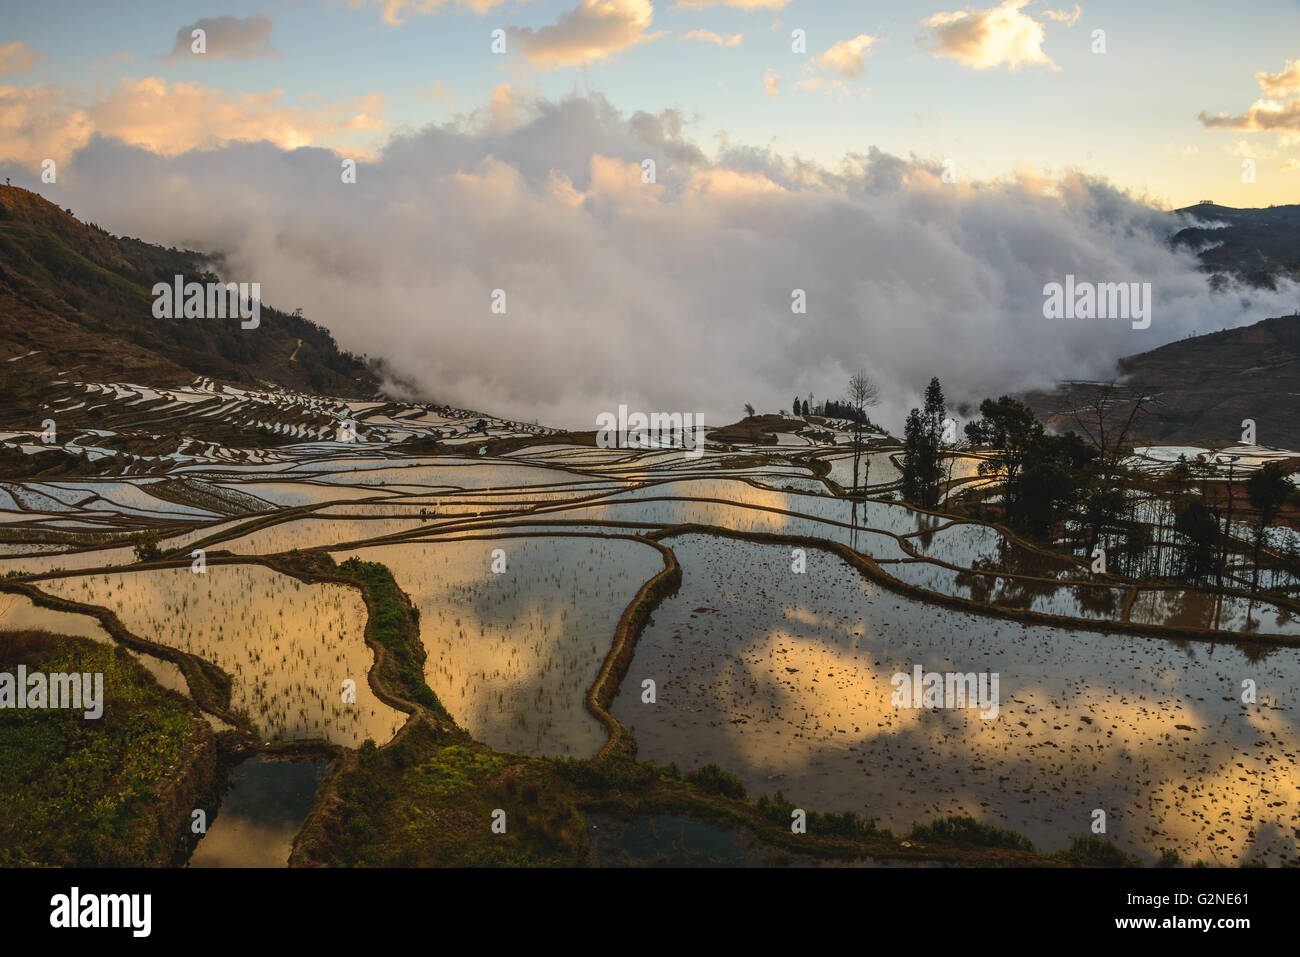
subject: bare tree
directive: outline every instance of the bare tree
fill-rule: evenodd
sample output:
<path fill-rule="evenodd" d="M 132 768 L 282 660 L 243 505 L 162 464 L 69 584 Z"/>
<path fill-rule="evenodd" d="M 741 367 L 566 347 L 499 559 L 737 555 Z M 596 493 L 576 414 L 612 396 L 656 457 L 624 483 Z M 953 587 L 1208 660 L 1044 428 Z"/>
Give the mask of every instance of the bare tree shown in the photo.
<path fill-rule="evenodd" d="M 865 370 L 860 370 L 849 379 L 849 402 L 854 414 L 853 429 L 853 488 L 857 490 L 858 484 L 859 465 L 862 455 L 865 412 L 867 408 L 877 405 L 879 400 L 879 388 L 868 376 Z"/>
<path fill-rule="evenodd" d="M 1123 461 L 1130 451 L 1134 435 L 1159 402 L 1138 383 L 1126 385 L 1110 380 L 1102 383 L 1071 383 L 1065 394 L 1068 408 L 1056 415 L 1070 418 L 1097 454 L 1099 468 L 1098 481 L 1088 509 L 1090 530 L 1087 550 L 1090 554 L 1106 527 L 1117 521 L 1128 503 L 1118 491 L 1117 480 L 1124 470 Z"/>
<path fill-rule="evenodd" d="M 1139 385 L 1127 387 L 1112 380 L 1099 384 L 1084 384 L 1072 383 L 1065 395 L 1069 410 L 1057 415 L 1068 415 L 1097 452 L 1104 479 L 1111 480 L 1117 471 L 1121 460 L 1127 453 L 1134 432 L 1141 422 L 1152 413 L 1152 407 L 1156 400 Z"/>

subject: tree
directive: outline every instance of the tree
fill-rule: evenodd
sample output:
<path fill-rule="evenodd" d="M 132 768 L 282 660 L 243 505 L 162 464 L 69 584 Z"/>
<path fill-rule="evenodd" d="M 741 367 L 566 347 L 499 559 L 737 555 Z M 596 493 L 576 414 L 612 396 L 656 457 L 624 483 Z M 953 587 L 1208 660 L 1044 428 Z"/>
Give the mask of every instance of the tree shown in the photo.
<path fill-rule="evenodd" d="M 807 416 L 810 414 L 810 409 L 808 401 L 804 400 L 802 404 L 802 415 Z"/>
<path fill-rule="evenodd" d="M 923 416 L 924 430 L 923 456 L 919 475 L 922 481 L 923 505 L 928 508 L 934 508 L 938 503 L 939 488 L 942 476 L 940 452 L 943 432 L 943 424 L 946 413 L 946 404 L 938 377 L 933 376 L 925 391 Z"/>
<path fill-rule="evenodd" d="M 1252 592 L 1258 587 L 1258 570 L 1261 547 L 1267 530 L 1294 489 L 1285 466 L 1279 462 L 1270 462 L 1254 473 L 1246 483 L 1247 498 L 1258 514 L 1254 532 L 1254 556 L 1252 580 Z"/>
<path fill-rule="evenodd" d="M 1002 396 L 998 400 L 986 399 L 980 405 L 981 419 L 966 424 L 965 431 L 972 443 L 988 448 L 991 453 L 986 461 L 980 462 L 979 474 L 999 476 L 1004 480 L 1004 506 L 1009 515 L 1014 509 L 1019 474 L 1030 446 L 1043 432 L 1043 427 L 1028 407 L 1009 396 Z"/>
<path fill-rule="evenodd" d="M 1053 436 L 1040 431 L 1028 446 L 1009 495 L 1017 504 L 1015 511 L 1008 516 L 1019 528 L 1043 538 L 1053 538 L 1056 528 L 1077 504 L 1096 466 L 1097 452 L 1074 432 Z"/>
<path fill-rule="evenodd" d="M 933 377 L 925 390 L 924 409 L 913 409 L 907 420 L 905 430 L 902 477 L 904 498 L 926 508 L 937 507 L 942 479 L 941 452 L 946 405 L 939 380 Z"/>
<path fill-rule="evenodd" d="M 1229 455 L 1225 456 L 1215 456 L 1214 462 L 1219 465 L 1226 458 L 1228 465 L 1228 475 L 1225 487 L 1227 498 L 1224 514 L 1223 532 L 1221 537 L 1217 584 L 1222 589 L 1222 575 L 1228 568 L 1228 552 L 1231 535 L 1233 514 L 1235 501 L 1235 464 L 1240 456 Z"/>
<path fill-rule="evenodd" d="M 800 398 L 796 395 L 794 399 L 793 404 L 791 408 L 792 414 L 796 416 L 800 414 Z"/>
<path fill-rule="evenodd" d="M 904 500 L 919 503 L 921 498 L 921 483 L 918 465 L 920 454 L 919 450 L 924 441 L 924 427 L 922 415 L 919 409 L 913 408 L 905 421 L 904 434 L 904 450 L 901 477 L 901 493 Z"/>
<path fill-rule="evenodd" d="M 744 410 L 747 418 L 753 418 L 755 415 L 755 410 L 751 403 L 746 403 L 744 406 Z"/>
<path fill-rule="evenodd" d="M 1194 585 L 1210 575 L 1215 569 L 1219 532 L 1219 517 L 1201 498 L 1189 498 L 1175 507 L 1174 530 L 1183 540 L 1182 553 L 1177 565 L 1177 574 Z"/>
<path fill-rule="evenodd" d="M 1071 387 L 1065 395 L 1070 414 L 1081 433 L 1096 450 L 1101 478 L 1108 483 L 1129 451 L 1130 437 L 1138 422 L 1149 414 L 1153 398 L 1140 388 L 1124 387 L 1113 380 L 1104 383 Z"/>
<path fill-rule="evenodd" d="M 855 490 L 858 486 L 859 465 L 863 449 L 863 427 L 866 416 L 865 409 L 878 404 L 879 390 L 875 383 L 869 378 L 864 370 L 860 370 L 849 379 L 849 404 L 853 414 L 853 486 Z"/>
<path fill-rule="evenodd" d="M 139 562 L 147 562 L 159 560 L 162 556 L 159 544 L 160 536 L 157 530 L 150 530 L 135 533 L 131 538 L 136 559 Z"/>
<path fill-rule="evenodd" d="M 1096 452 L 1096 479 L 1088 496 L 1086 525 L 1089 531 L 1088 552 L 1092 552 L 1103 529 L 1114 526 L 1130 502 L 1121 494 L 1115 494 L 1124 458 L 1130 453 L 1130 438 L 1138 423 L 1149 414 L 1153 398 L 1140 387 L 1121 386 L 1113 380 L 1098 384 L 1074 384 L 1065 394 L 1067 409 L 1057 413 L 1070 416 L 1079 430 Z"/>

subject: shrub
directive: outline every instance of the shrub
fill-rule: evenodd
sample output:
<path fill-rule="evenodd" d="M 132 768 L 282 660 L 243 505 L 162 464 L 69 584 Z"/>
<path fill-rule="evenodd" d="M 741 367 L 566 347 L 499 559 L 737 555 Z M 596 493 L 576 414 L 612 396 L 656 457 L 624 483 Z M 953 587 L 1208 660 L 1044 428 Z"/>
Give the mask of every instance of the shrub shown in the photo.
<path fill-rule="evenodd" d="M 149 530 L 134 534 L 131 538 L 134 548 L 134 553 L 138 562 L 145 562 L 158 560 L 163 556 L 159 547 L 159 533 L 155 530 Z"/>
<path fill-rule="evenodd" d="M 1161 854 L 1155 866 L 1158 868 L 1177 868 L 1182 866 L 1182 861 L 1180 855 L 1175 851 L 1166 848 Z"/>
<path fill-rule="evenodd" d="M 746 800 L 747 792 L 742 781 L 736 776 L 711 763 L 703 766 L 687 775 L 687 780 L 706 792 L 738 800 Z"/>
<path fill-rule="evenodd" d="M 1074 839 L 1069 849 L 1055 852 L 1052 857 L 1079 866 L 1116 867 L 1139 867 L 1140 862 L 1126 854 L 1115 844 L 1095 835 L 1086 835 Z"/>
<path fill-rule="evenodd" d="M 851 811 L 840 813 L 819 813 L 815 811 L 806 811 L 806 822 L 809 834 L 827 834 L 853 838 L 876 837 L 891 837 L 889 830 L 877 828 L 875 820 L 870 818 L 864 819 Z M 785 798 L 779 789 L 771 799 L 765 794 L 759 797 L 756 806 L 761 815 L 774 823 L 789 827 L 793 812 L 799 807 Z"/>
<path fill-rule="evenodd" d="M 661 777 L 662 770 L 652 763 L 638 761 L 625 755 L 613 755 L 600 761 L 564 757 L 552 759 L 553 766 L 558 774 L 585 790 L 596 791 L 615 790 L 639 792 Z"/>
<path fill-rule="evenodd" d="M 974 845 L 983 847 L 1002 848 L 1034 852 L 1033 842 L 1014 831 L 983 824 L 968 816 L 951 816 L 936 820 L 928 825 L 914 825 L 910 838 L 915 840 L 937 843 L 953 843 Z"/>

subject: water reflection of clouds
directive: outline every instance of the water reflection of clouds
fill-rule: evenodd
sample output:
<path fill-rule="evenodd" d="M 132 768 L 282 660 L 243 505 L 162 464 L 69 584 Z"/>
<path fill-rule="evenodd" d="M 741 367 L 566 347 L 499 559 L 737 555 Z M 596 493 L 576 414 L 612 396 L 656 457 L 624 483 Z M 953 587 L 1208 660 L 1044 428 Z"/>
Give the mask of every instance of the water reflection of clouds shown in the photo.
<path fill-rule="evenodd" d="M 456 721 L 476 738 L 503 750 L 534 754 L 593 755 L 605 742 L 605 729 L 585 711 L 584 696 L 603 663 L 621 613 L 643 583 L 664 569 L 659 551 L 644 543 L 588 537 L 532 537 L 385 545 L 342 553 L 384 563 L 420 611 L 421 640 L 426 650 L 425 678 Z M 492 572 L 494 549 L 502 549 L 505 569 L 500 575 Z"/>
<path fill-rule="evenodd" d="M 640 643 L 631 674 L 658 674 L 668 691 L 659 710 L 640 708 L 624 689 L 613 709 L 622 721 L 635 723 L 641 756 L 690 768 L 712 760 L 740 774 L 753 793 L 781 790 L 808 808 L 859 811 L 897 830 L 934 816 L 960 813 L 1019 830 L 1051 850 L 1088 831 L 1092 808 L 1107 809 L 1114 839 L 1151 859 L 1168 846 L 1188 859 L 1236 863 L 1252 854 L 1294 857 L 1299 774 L 1285 743 L 1296 740 L 1297 720 L 1290 710 L 1246 709 L 1238 699 L 1238 678 L 1260 674 L 1245 652 L 1230 646 L 1206 646 L 1195 660 L 1167 642 L 1015 624 L 948 611 L 861 586 L 847 565 L 812 576 L 792 576 L 771 554 L 781 548 L 688 536 L 672 540 L 686 577 L 682 592 L 662 605 Z M 929 670 L 998 671 L 1001 676 L 1000 714 L 994 720 L 981 720 L 977 710 L 893 710 L 889 679 L 915 662 Z M 1277 701 L 1296 701 L 1299 652 L 1280 648 L 1289 663 L 1258 677 Z"/>

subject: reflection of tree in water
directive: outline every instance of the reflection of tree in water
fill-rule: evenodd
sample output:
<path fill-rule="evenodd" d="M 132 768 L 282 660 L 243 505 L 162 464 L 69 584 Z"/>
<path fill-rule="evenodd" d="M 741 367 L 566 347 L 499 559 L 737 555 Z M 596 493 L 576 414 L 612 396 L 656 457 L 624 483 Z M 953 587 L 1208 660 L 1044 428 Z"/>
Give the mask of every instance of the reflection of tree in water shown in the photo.
<path fill-rule="evenodd" d="M 1261 620 L 1253 615 L 1258 602 L 1253 598 L 1248 600 L 1246 611 L 1246 621 L 1245 626 L 1240 630 L 1244 633 L 1258 633 L 1261 625 Z"/>
<path fill-rule="evenodd" d="M 1163 595 L 1165 599 L 1163 620 L 1152 620 L 1154 624 L 1198 630 L 1204 630 L 1212 628 L 1219 617 L 1218 610 L 1218 601 L 1205 593 L 1187 590 L 1178 590 L 1151 593 L 1153 601 L 1157 601 Z M 1160 605 L 1154 605 L 1153 611 L 1158 609 Z"/>
<path fill-rule="evenodd" d="M 1014 542 L 1004 538 L 999 541 L 996 559 L 983 559 L 973 564 L 972 567 L 990 571 L 999 571 L 1004 573 L 1050 578 L 1059 577 L 1063 572 L 1078 571 L 1078 566 L 1073 560 L 1049 555 L 1028 549 Z"/>
<path fill-rule="evenodd" d="M 1039 577 L 1049 577 L 1054 573 L 1074 566 L 1069 562 L 1033 552 L 1003 538 L 998 544 L 996 557 L 978 559 L 971 564 L 971 570 L 959 572 L 955 579 L 956 586 L 967 590 L 972 600 L 1019 609 L 1028 609 L 1036 598 L 1054 595 L 1063 586 L 1053 582 L 1035 581 L 1022 578 L 995 577 L 1009 573 Z M 1085 589 L 1090 591 L 1102 589 Z"/>
<path fill-rule="evenodd" d="M 1252 664 L 1261 664 L 1269 657 L 1279 651 L 1279 646 L 1262 642 L 1246 641 L 1233 645 Z"/>
<path fill-rule="evenodd" d="M 1294 620 L 1295 616 L 1291 609 L 1286 605 L 1276 602 L 1273 606 L 1279 626 L 1285 626 L 1290 624 Z"/>
<path fill-rule="evenodd" d="M 917 511 L 913 513 L 914 515 L 918 531 L 923 530 L 932 534 L 939 526 L 948 524 L 951 520 L 945 516 L 935 515 Z"/>
<path fill-rule="evenodd" d="M 1222 630 L 1225 626 L 1225 615 L 1222 606 L 1225 598 L 1191 590 L 1173 590 L 1159 593 L 1165 596 L 1165 614 L 1162 620 L 1155 621 L 1153 616 L 1153 623 L 1192 630 Z M 1278 646 L 1265 643 L 1244 641 L 1239 643 L 1232 643 L 1251 663 L 1259 663 L 1278 650 Z M 1168 638 L 1168 642 L 1186 653 L 1189 658 L 1195 658 L 1194 650 L 1198 643 L 1186 639 Z M 1248 608 L 1247 623 L 1242 632 L 1247 634 L 1259 631 L 1260 621 L 1251 615 Z M 1209 653 L 1213 656 L 1216 643 L 1210 642 Z M 1152 606 L 1152 612 L 1158 611 L 1158 606 Z"/>
<path fill-rule="evenodd" d="M 1199 643 L 1185 638 L 1168 638 L 1167 641 L 1170 647 L 1174 648 L 1184 653 L 1191 662 L 1196 660 L 1196 651 Z M 1212 657 L 1214 651 L 1214 643 L 1211 643 L 1209 652 Z"/>
<path fill-rule="evenodd" d="M 925 530 L 913 536 L 910 540 L 913 544 L 920 552 L 928 554 L 936 535 L 933 525 L 925 525 Z"/>
<path fill-rule="evenodd" d="M 1114 619 L 1119 617 L 1122 610 L 1122 592 L 1118 589 L 1110 587 L 1091 587 L 1081 586 L 1074 589 L 1077 598 L 1081 608 L 1098 616 Z"/>
<path fill-rule="evenodd" d="M 979 602 L 1024 610 L 1030 608 L 1035 598 L 1054 594 L 1061 586 L 1052 583 L 1020 579 L 1002 578 L 992 575 L 963 571 L 956 575 L 955 584 L 958 589 L 965 589 L 970 599 Z"/>

